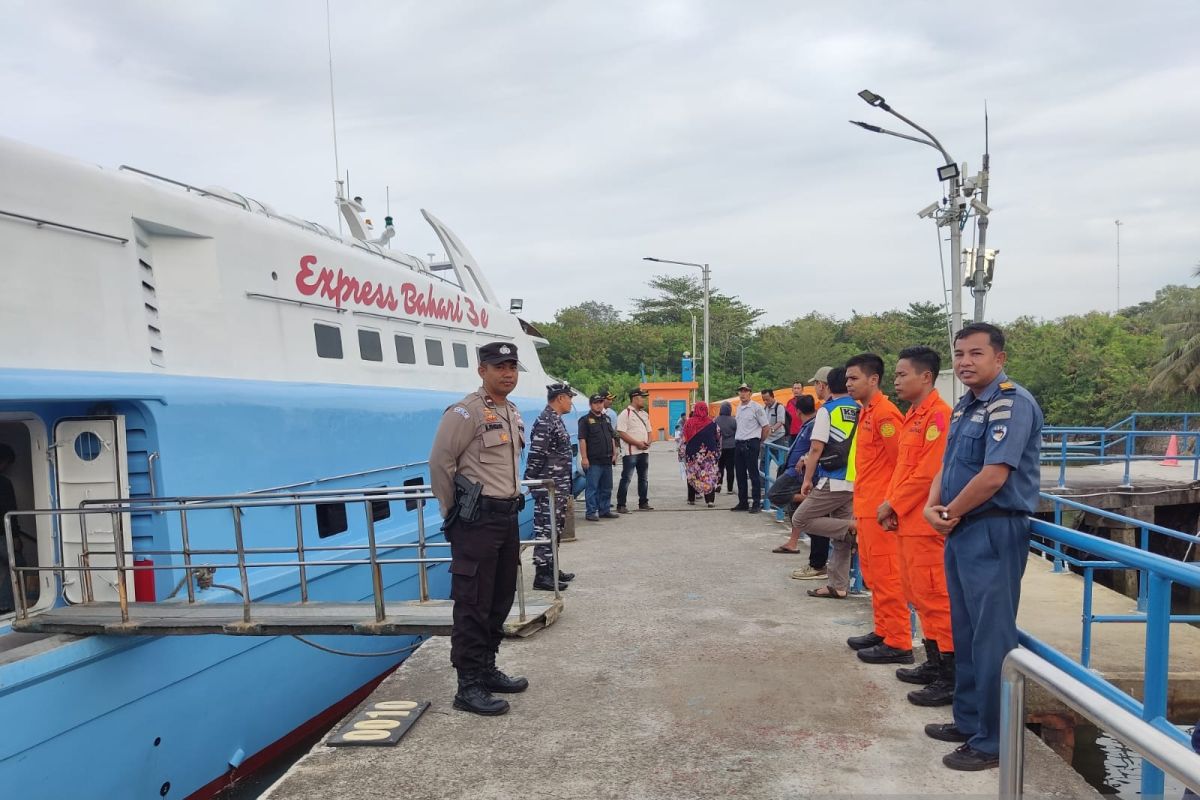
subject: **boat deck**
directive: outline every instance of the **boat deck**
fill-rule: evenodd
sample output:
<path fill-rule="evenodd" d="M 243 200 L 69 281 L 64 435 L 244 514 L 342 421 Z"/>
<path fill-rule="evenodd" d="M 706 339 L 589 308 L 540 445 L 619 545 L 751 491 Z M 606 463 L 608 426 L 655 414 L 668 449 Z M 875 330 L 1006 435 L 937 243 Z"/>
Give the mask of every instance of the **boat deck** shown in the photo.
<path fill-rule="evenodd" d="M 668 446 L 656 445 L 650 459 L 651 500 L 657 509 L 590 524 L 579 519 L 576 542 L 563 547 L 563 569 L 577 572 L 558 623 L 530 638 L 506 642 L 500 651 L 499 666 L 531 680 L 528 692 L 507 696 L 513 707 L 504 717 L 482 718 L 452 709 L 455 680 L 445 638 L 430 640 L 378 687 L 363 707 L 384 701 L 432 702 L 432 706 L 396 747 L 317 747 L 293 766 L 264 797 L 282 800 L 325 800 L 330 797 L 484 798 L 565 797 L 643 800 L 738 797 L 753 800 L 857 794 L 862 796 L 997 795 L 997 772 L 961 773 L 944 768 L 939 759 L 953 747 L 923 735 L 925 723 L 949 721 L 949 709 L 921 709 L 909 703 L 892 667 L 860 662 L 845 645 L 845 637 L 870 630 L 870 600 L 864 596 L 836 602 L 806 597 L 814 582 L 792 580 L 788 573 L 805 558 L 771 553 L 785 532 L 769 515 L 730 514 L 733 498 L 719 494 L 716 509 L 686 505 L 675 456 Z M 1095 791 L 1032 733 L 1027 742 L 1026 791 L 1028 795 L 1096 799 Z M 1045 625 L 1079 630 L 1078 609 L 1065 609 Z M 1047 572 L 1036 570 L 1052 591 L 1078 591 L 1078 585 Z"/>

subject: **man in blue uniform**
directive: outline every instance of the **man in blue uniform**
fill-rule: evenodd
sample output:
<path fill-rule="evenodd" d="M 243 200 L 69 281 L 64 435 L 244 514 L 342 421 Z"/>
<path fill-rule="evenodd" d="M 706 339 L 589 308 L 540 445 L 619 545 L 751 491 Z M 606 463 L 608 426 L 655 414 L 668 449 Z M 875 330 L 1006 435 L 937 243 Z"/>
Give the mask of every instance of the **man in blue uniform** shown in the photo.
<path fill-rule="evenodd" d="M 530 449 L 524 476 L 526 480 L 550 479 L 554 481 L 556 494 L 554 506 L 555 532 L 560 541 L 566 523 L 567 503 L 571 491 L 573 456 L 569 433 L 561 417 L 572 410 L 572 399 L 576 394 L 567 383 L 557 382 L 547 387 L 547 405 L 534 422 L 530 432 Z M 558 571 L 550 544 L 539 544 L 534 546 L 533 563 L 535 568 L 534 589 L 554 591 L 556 583 L 559 591 L 565 590 L 575 574 Z M 550 501 L 548 492 L 536 490 L 533 494 L 535 504 L 534 515 L 534 536 L 538 539 L 547 539 L 551 536 Z"/>
<path fill-rule="evenodd" d="M 943 758 L 944 765 L 956 770 L 981 770 L 998 766 L 1001 668 L 1005 655 L 1017 646 L 1016 618 L 1030 541 L 1030 515 L 1038 506 L 1040 482 L 1039 453 L 1043 414 L 1031 393 L 1005 376 L 1005 339 L 1000 329 L 983 322 L 965 326 L 954 338 L 954 372 L 969 389 L 953 410 L 942 470 L 932 483 L 924 517 L 940 533 L 946 536 L 945 569 L 951 609 L 952 633 L 957 661 L 952 723 L 926 725 L 925 732 L 934 739 L 962 744 Z"/>

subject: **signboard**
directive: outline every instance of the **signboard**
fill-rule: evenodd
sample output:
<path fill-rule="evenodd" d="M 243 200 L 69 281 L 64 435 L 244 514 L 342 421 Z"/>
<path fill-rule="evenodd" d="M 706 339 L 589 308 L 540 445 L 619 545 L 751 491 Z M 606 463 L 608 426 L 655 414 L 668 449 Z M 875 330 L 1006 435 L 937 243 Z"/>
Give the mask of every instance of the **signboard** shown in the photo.
<path fill-rule="evenodd" d="M 405 700 L 384 700 L 371 703 L 342 726 L 326 743 L 330 746 L 395 746 L 430 705 L 429 701 L 420 702 Z"/>

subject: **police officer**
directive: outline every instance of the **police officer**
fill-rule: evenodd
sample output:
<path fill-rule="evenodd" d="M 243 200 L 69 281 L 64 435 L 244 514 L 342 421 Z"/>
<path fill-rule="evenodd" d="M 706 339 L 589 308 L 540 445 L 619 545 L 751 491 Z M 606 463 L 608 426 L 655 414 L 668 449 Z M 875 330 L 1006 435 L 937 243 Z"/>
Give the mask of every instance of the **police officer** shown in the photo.
<path fill-rule="evenodd" d="M 519 554 L 518 513 L 524 505 L 519 477 L 519 461 L 524 442 L 524 425 L 516 406 L 506 399 L 516 386 L 519 368 L 515 344 L 494 341 L 479 348 L 479 371 L 482 387 L 446 409 L 436 434 L 429 460 L 432 490 L 445 517 L 452 519 L 442 526 L 451 545 L 451 597 L 454 602 L 450 658 L 458 674 L 458 690 L 453 703 L 456 708 L 485 716 L 503 714 L 510 708 L 506 701 L 493 697 L 492 692 L 516 693 L 529 687 L 526 678 L 511 678 L 496 667 L 496 657 L 515 592 Z M 456 475 L 482 487 L 477 516 L 473 521 L 458 520 L 456 505 L 466 494 L 456 490 Z"/>
<path fill-rule="evenodd" d="M 984 322 L 964 326 L 954 339 L 954 371 L 969 390 L 954 406 L 942 469 L 932 483 L 924 517 L 937 532 L 946 536 L 945 565 L 956 665 L 952 723 L 926 725 L 925 732 L 934 739 L 962 744 L 943 758 L 944 765 L 957 770 L 981 770 L 998 766 L 1001 670 L 1004 657 L 1017 646 L 1016 618 L 1030 541 L 1029 515 L 1038 507 L 1040 482 L 1039 453 L 1043 415 L 1031 393 L 1005 376 L 1005 339 L 1001 330 Z"/>
<path fill-rule="evenodd" d="M 557 534 L 560 538 L 566 522 L 567 503 L 572 487 L 573 456 L 570 437 L 561 417 L 572 410 L 572 399 L 576 394 L 567 383 L 558 382 L 547 386 L 548 404 L 534 422 L 530 432 L 530 450 L 525 473 L 525 480 L 554 480 L 556 494 L 554 511 Z M 534 589 L 554 591 L 556 567 L 549 543 L 534 546 L 533 563 L 535 567 Z M 549 493 L 543 490 L 533 492 L 535 502 L 534 517 L 534 536 L 540 539 L 548 539 L 551 534 Z M 558 591 L 566 590 L 568 582 L 575 578 L 574 574 L 557 571 Z"/>

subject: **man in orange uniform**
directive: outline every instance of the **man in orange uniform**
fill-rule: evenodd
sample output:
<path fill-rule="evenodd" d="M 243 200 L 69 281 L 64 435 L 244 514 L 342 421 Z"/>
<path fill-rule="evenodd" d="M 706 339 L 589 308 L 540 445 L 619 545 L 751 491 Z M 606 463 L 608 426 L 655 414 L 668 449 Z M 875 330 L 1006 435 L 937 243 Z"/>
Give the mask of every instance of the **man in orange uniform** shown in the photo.
<path fill-rule="evenodd" d="M 846 365 L 847 392 L 862 406 L 853 446 L 856 472 L 853 505 L 861 571 L 871 591 L 875 626 L 870 634 L 848 638 L 847 644 L 857 651 L 858 658 L 867 663 L 913 663 L 911 622 L 901 580 L 897 536 L 884 529 L 877 520 L 877 509 L 885 498 L 897 462 L 899 434 L 903 418 L 897 407 L 878 389 L 883 373 L 883 361 L 877 354 L 865 353 L 851 358 Z"/>
<path fill-rule="evenodd" d="M 951 410 L 933 386 L 940 371 L 940 356 L 930 347 L 918 346 L 900 351 L 894 384 L 898 398 L 911 404 L 900 431 L 897 465 L 884 501 L 878 508 L 877 519 L 885 529 L 897 531 L 904 592 L 907 599 L 917 611 L 924 637 L 926 661 L 913 669 L 897 669 L 897 678 L 908 683 L 925 684 L 925 688 L 908 692 L 910 702 L 922 706 L 944 706 L 953 702 L 955 668 L 950 611 L 944 564 L 945 538 L 937 533 L 924 518 L 923 511 L 932 481 L 941 468 Z"/>

